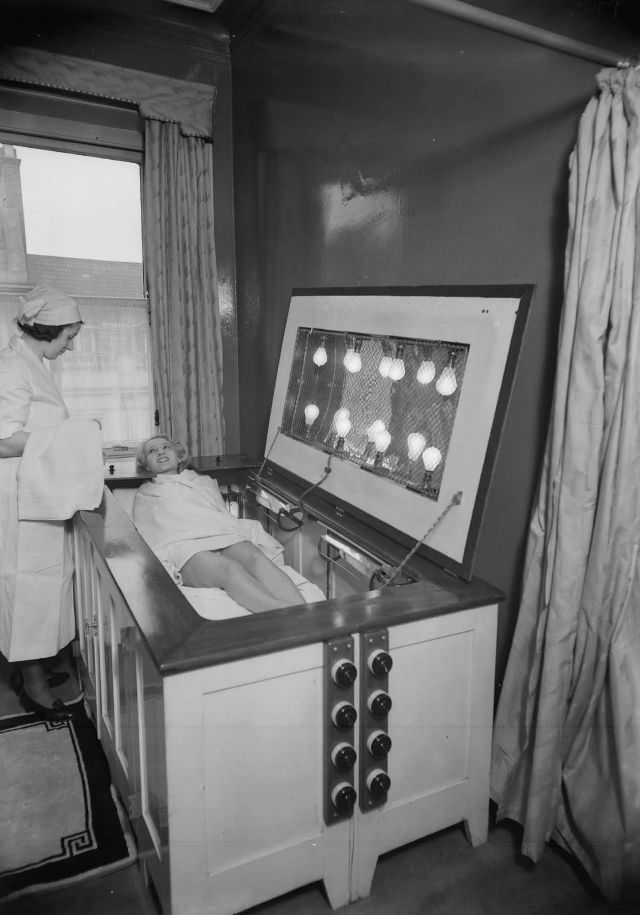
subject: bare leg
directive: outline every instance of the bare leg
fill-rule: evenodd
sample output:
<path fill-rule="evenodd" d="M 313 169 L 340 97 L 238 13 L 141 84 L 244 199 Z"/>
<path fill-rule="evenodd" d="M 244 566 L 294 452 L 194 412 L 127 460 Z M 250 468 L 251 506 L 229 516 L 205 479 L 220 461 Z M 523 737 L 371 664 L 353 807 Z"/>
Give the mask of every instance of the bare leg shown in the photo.
<path fill-rule="evenodd" d="M 273 596 L 287 602 L 285 606 L 297 605 L 304 602 L 298 589 L 286 573 L 269 559 L 259 548 L 249 541 L 242 541 L 225 548 L 222 552 L 241 563 L 246 570 L 269 590 Z"/>
<path fill-rule="evenodd" d="M 189 587 L 218 587 L 224 589 L 238 604 L 255 613 L 286 606 L 287 602 L 275 597 L 238 562 L 230 557 L 223 555 L 223 551 L 203 551 L 190 558 L 180 570 L 183 584 Z"/>

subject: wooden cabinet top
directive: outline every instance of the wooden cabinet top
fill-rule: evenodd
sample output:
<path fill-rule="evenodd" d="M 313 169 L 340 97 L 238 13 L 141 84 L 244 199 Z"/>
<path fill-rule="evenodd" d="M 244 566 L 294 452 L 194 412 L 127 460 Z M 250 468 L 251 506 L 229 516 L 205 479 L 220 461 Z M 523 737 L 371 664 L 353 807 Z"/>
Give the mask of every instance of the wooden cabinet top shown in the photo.
<path fill-rule="evenodd" d="M 476 577 L 466 582 L 425 561 L 422 580 L 408 585 L 361 593 L 342 598 L 273 610 L 264 613 L 219 621 L 209 621 L 198 615 L 138 533 L 112 493 L 105 489 L 103 501 L 96 511 L 81 511 L 76 522 L 83 525 L 128 605 L 160 675 L 167 675 L 324 641 L 340 636 L 465 610 L 493 605 L 504 598 L 504 593 Z"/>

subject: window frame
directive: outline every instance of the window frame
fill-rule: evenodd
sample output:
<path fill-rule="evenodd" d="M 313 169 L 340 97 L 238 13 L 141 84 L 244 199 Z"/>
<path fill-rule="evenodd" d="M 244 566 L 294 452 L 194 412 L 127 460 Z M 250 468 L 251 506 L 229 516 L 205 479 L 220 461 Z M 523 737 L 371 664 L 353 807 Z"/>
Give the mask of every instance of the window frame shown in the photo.
<path fill-rule="evenodd" d="M 51 151 L 134 163 L 140 166 L 140 198 L 142 203 L 144 156 L 144 122 L 136 104 L 123 101 L 86 96 L 74 91 L 64 91 L 0 79 L 0 143 L 37 148 Z M 152 412 L 157 412 L 154 404 L 153 373 L 151 365 L 149 375 Z M 143 289 L 147 319 L 150 325 L 150 312 L 145 283 Z M 142 267 L 144 284 L 144 250 Z"/>
<path fill-rule="evenodd" d="M 143 165 L 144 151 L 144 129 L 143 120 L 135 105 L 118 101 L 89 99 L 74 93 L 63 94 L 58 91 L 29 87 L 0 80 L 0 142 L 47 149 L 54 151 L 117 159 Z"/>

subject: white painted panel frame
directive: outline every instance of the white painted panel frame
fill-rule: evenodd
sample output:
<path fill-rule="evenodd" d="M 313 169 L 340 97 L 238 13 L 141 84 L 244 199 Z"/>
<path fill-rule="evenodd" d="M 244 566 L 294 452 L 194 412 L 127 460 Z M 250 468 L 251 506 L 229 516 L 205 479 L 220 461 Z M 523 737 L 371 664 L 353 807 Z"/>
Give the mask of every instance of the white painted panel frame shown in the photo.
<path fill-rule="evenodd" d="M 429 340 L 445 340 L 469 345 L 464 378 L 438 500 L 427 499 L 383 477 L 365 471 L 348 460 L 333 459 L 331 475 L 321 484 L 324 491 L 371 515 L 372 511 L 379 520 L 419 541 L 457 492 L 463 491 L 463 500 L 430 537 L 429 546 L 458 562 L 462 562 L 477 495 L 520 302 L 519 298 L 401 294 L 336 295 L 300 294 L 293 295 L 282 344 L 267 438 L 267 452 L 271 461 L 312 484 L 322 478 L 327 458 L 325 452 L 279 432 L 284 409 L 298 328 L 307 327 L 353 333 L 397 336 Z"/>

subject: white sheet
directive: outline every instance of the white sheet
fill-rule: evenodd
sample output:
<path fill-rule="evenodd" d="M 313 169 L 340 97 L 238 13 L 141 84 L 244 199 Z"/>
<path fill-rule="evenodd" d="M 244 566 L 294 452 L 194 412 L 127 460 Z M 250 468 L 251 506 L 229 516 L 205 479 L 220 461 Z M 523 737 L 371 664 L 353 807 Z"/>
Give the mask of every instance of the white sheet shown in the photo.
<path fill-rule="evenodd" d="M 18 467 L 18 519 L 32 521 L 59 521 L 71 518 L 78 509 L 93 510 L 101 503 L 104 485 L 104 469 L 102 453 L 102 432 L 96 422 L 82 419 L 72 418 L 63 421 L 59 426 L 38 428 L 31 431 Z"/>
<path fill-rule="evenodd" d="M 219 620 L 250 615 L 252 613 L 238 604 L 223 590 L 216 588 L 190 588 L 179 585 L 180 589 L 199 615 L 210 620 Z M 321 589 L 297 573 L 294 568 L 284 565 L 283 569 L 298 587 L 301 595 L 301 603 L 310 603 L 324 600 L 325 597 Z"/>

